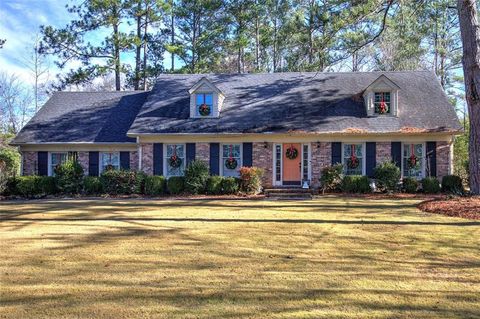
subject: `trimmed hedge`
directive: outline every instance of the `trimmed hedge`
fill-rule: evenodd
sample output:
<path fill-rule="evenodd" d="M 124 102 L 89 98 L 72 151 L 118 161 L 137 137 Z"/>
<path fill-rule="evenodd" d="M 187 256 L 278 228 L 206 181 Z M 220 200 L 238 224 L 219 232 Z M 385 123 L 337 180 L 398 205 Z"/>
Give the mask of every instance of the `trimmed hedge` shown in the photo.
<path fill-rule="evenodd" d="M 232 177 L 225 177 L 222 179 L 221 186 L 223 195 L 224 194 L 237 194 L 239 190 L 239 179 Z"/>
<path fill-rule="evenodd" d="M 380 190 L 390 192 L 397 190 L 398 184 L 400 180 L 401 176 L 401 172 L 399 168 L 395 164 L 391 162 L 384 162 L 374 168 L 374 176 L 377 185 Z"/>
<path fill-rule="evenodd" d="M 341 190 L 348 193 L 367 193 L 371 192 L 370 182 L 368 177 L 367 176 L 357 175 L 347 175 L 343 178 L 341 186 Z"/>
<path fill-rule="evenodd" d="M 187 193 L 196 195 L 197 194 L 204 193 L 206 188 L 207 181 L 209 177 L 209 169 L 208 165 L 204 162 L 199 160 L 194 160 L 186 167 L 185 172 L 185 189 Z"/>
<path fill-rule="evenodd" d="M 207 181 L 206 190 L 207 194 L 212 195 L 219 195 L 223 193 L 222 186 L 222 182 L 224 178 L 221 176 L 210 176 Z"/>
<path fill-rule="evenodd" d="M 183 193 L 185 189 L 185 178 L 182 176 L 173 176 L 168 179 L 167 184 L 167 188 L 170 194 L 177 195 Z"/>
<path fill-rule="evenodd" d="M 90 195 L 95 195 L 102 194 L 103 190 L 102 188 L 102 184 L 100 178 L 95 176 L 86 176 L 84 179 L 83 185 L 84 189 L 84 193 Z"/>
<path fill-rule="evenodd" d="M 55 180 L 53 177 L 45 176 L 21 176 L 9 181 L 9 188 L 8 195 L 19 195 L 28 198 L 30 198 L 39 196 L 52 195 L 58 192 L 55 184 Z"/>
<path fill-rule="evenodd" d="M 423 181 L 421 181 L 423 192 L 429 194 L 435 194 L 440 192 L 441 188 L 440 189 L 440 184 L 437 178 L 433 177 L 427 177 L 421 180 Z"/>
<path fill-rule="evenodd" d="M 69 159 L 62 164 L 55 166 L 55 181 L 58 189 L 61 193 L 68 194 L 76 194 L 80 193 L 83 187 L 84 177 L 84 172 L 82 167 L 75 159 Z"/>
<path fill-rule="evenodd" d="M 145 174 L 140 172 L 133 171 L 127 170 L 107 170 L 101 174 L 100 179 L 102 186 L 103 192 L 113 195 L 127 195 L 136 193 L 139 194 L 143 192 L 144 188 Z"/>
<path fill-rule="evenodd" d="M 145 194 L 148 195 L 161 195 L 165 194 L 167 181 L 165 177 L 161 176 L 146 176 L 145 181 Z"/>
<path fill-rule="evenodd" d="M 407 193 L 416 193 L 417 191 L 419 186 L 419 182 L 414 178 L 410 177 L 407 177 L 402 180 L 403 190 Z"/>
<path fill-rule="evenodd" d="M 243 193 L 250 194 L 256 194 L 261 191 L 262 183 L 262 178 L 264 173 L 263 169 L 256 167 L 241 167 L 239 171 L 240 175 L 239 184 L 240 189 Z"/>
<path fill-rule="evenodd" d="M 321 170 L 321 174 L 320 181 L 323 194 L 326 191 L 331 191 L 338 190 L 342 182 L 343 170 L 343 164 L 337 164 L 331 166 L 325 167 Z"/>
<path fill-rule="evenodd" d="M 455 194 L 462 194 L 464 193 L 464 189 L 463 185 L 462 180 L 459 176 L 453 175 L 447 175 L 442 178 L 441 188 L 443 192 Z"/>

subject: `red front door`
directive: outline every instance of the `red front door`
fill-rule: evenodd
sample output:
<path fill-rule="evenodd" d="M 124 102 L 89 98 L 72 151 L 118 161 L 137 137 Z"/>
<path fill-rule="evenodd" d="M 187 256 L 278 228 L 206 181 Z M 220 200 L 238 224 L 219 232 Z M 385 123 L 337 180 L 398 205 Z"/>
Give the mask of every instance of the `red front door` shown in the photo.
<path fill-rule="evenodd" d="M 283 153 L 282 157 L 283 165 L 283 185 L 301 185 L 301 144 L 294 143 L 292 144 L 283 144 Z M 292 152 L 298 155 L 294 158 L 288 157 L 287 152 L 289 149 Z"/>

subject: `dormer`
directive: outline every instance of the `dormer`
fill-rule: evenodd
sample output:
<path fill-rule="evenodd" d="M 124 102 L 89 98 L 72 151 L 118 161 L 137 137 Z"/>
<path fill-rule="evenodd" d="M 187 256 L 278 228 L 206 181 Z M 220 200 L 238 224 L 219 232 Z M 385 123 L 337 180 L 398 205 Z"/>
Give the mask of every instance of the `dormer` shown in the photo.
<path fill-rule="evenodd" d="M 367 113 L 368 116 L 398 116 L 398 95 L 400 87 L 383 74 L 372 83 L 365 90 L 363 95 Z"/>
<path fill-rule="evenodd" d="M 207 78 L 203 77 L 189 90 L 190 98 L 190 118 L 218 118 L 220 114 L 223 103 L 225 97 L 221 90 L 215 85 Z"/>

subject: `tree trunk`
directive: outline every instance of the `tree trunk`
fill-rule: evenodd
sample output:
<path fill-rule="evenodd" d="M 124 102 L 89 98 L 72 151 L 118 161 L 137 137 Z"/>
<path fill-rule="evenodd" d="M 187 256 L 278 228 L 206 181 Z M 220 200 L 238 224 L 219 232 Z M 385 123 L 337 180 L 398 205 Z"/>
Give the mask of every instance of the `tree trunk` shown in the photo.
<path fill-rule="evenodd" d="M 119 35 L 118 24 L 114 22 L 113 27 L 114 35 L 114 61 L 115 79 L 115 83 L 116 91 L 120 91 L 121 90 L 121 86 L 120 71 L 121 73 L 120 66 L 120 54 L 119 39 Z"/>
<path fill-rule="evenodd" d="M 148 31 L 148 23 L 149 23 L 148 19 L 149 15 L 149 10 L 150 10 L 147 6 L 146 10 L 144 26 L 143 39 L 143 91 L 147 91 L 148 87 L 147 80 L 147 59 L 148 43 L 148 39 L 147 35 Z"/>
<path fill-rule="evenodd" d="M 172 1 L 172 6 L 171 25 L 171 44 L 173 48 L 175 41 L 175 29 L 174 18 L 175 18 L 174 14 L 174 10 L 173 6 L 174 4 Z M 173 74 L 175 66 L 174 68 L 174 66 L 175 56 L 173 52 L 171 54 L 171 71 Z"/>
<path fill-rule="evenodd" d="M 139 90 L 140 75 L 141 61 L 141 45 L 140 43 L 136 45 L 135 60 L 135 71 L 134 80 L 133 87 L 134 85 L 134 90 Z M 137 15 L 136 23 L 137 25 L 136 34 L 138 39 L 140 40 L 142 39 L 141 22 L 142 21 L 141 16 L 142 18 L 141 11 L 141 2 L 139 1 L 137 9 L 138 10 Z"/>
<path fill-rule="evenodd" d="M 463 49 L 463 57 L 462 61 L 463 65 L 465 86 L 466 99 L 469 113 L 470 128 L 469 151 L 469 165 L 470 187 L 473 194 L 480 194 L 480 25 L 479 27 L 476 5 L 476 0 L 457 0 L 457 5 Z"/>

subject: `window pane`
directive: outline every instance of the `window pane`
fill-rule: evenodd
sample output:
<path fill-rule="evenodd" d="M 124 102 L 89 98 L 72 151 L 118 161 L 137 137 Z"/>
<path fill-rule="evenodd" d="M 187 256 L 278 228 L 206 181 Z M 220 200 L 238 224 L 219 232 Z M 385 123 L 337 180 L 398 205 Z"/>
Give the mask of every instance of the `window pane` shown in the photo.
<path fill-rule="evenodd" d="M 167 144 L 166 147 L 166 157 L 165 155 L 166 167 L 167 167 L 166 172 L 167 176 L 182 176 L 184 175 L 185 163 L 185 148 L 183 144 Z M 170 164 L 170 158 L 175 154 L 181 161 L 179 167 L 172 167 Z"/>
<path fill-rule="evenodd" d="M 308 180 L 308 170 L 309 166 L 308 157 L 308 145 L 303 145 L 303 180 Z"/>
<path fill-rule="evenodd" d="M 210 106 L 213 105 L 213 94 L 205 94 L 205 104 L 210 105 Z"/>
<path fill-rule="evenodd" d="M 204 102 L 204 95 L 202 94 L 196 94 L 196 104 L 199 105 L 203 104 Z"/>
<path fill-rule="evenodd" d="M 345 169 L 345 174 L 348 175 L 362 175 L 363 173 L 363 144 L 344 144 L 344 156 L 343 160 Z M 354 167 L 349 167 L 348 163 L 351 158 L 352 154 L 355 154 L 359 162 L 357 167 L 353 168 Z"/>
<path fill-rule="evenodd" d="M 403 149 L 404 147 L 402 165 L 403 163 L 403 176 L 409 177 L 422 178 L 424 169 L 423 168 L 423 144 L 403 144 Z M 412 168 L 412 163 L 410 159 L 413 153 L 417 160 L 415 165 Z"/>
<path fill-rule="evenodd" d="M 222 159 L 221 157 L 223 174 L 225 176 L 235 176 L 233 177 L 239 176 L 239 169 L 241 166 L 241 145 L 239 144 L 224 144 L 226 145 L 222 145 Z M 235 168 L 229 168 L 228 165 L 229 165 L 227 161 L 230 157 L 236 160 L 237 164 Z"/>
<path fill-rule="evenodd" d="M 276 161 L 275 165 L 276 169 L 276 181 L 281 181 L 281 157 L 282 159 L 281 145 L 276 145 Z"/>

